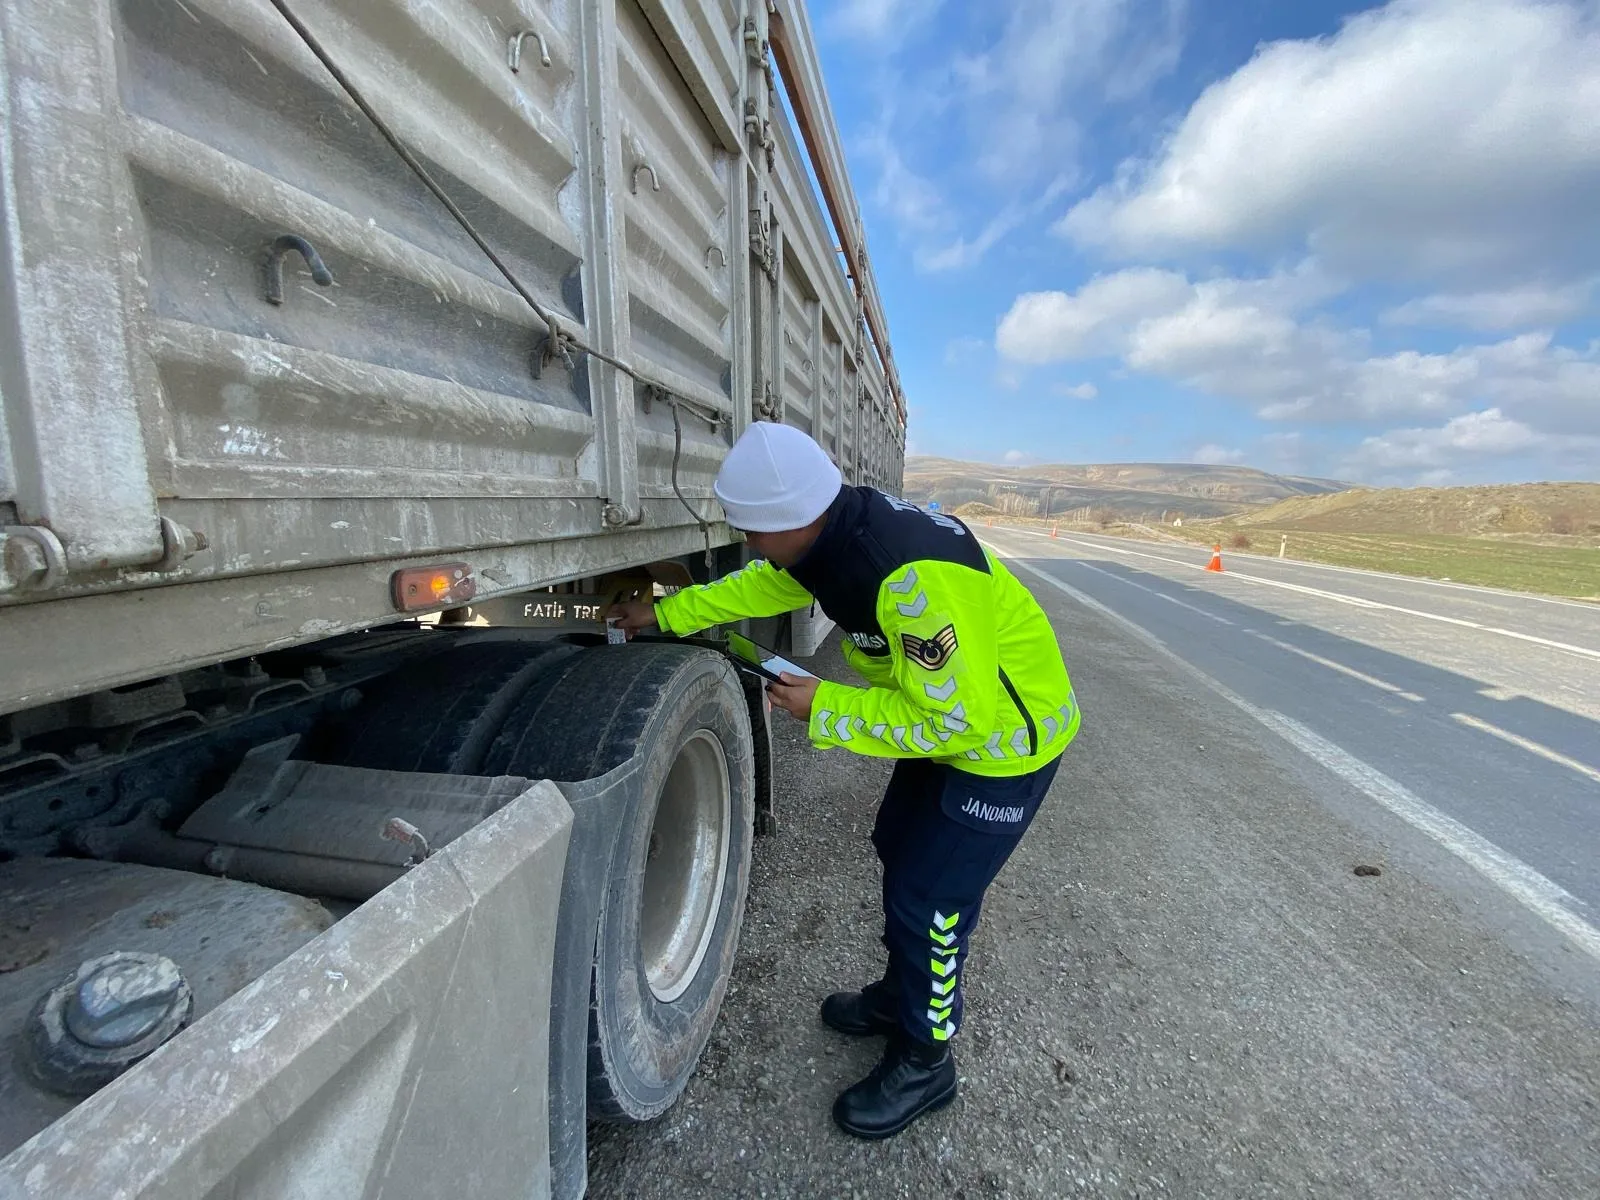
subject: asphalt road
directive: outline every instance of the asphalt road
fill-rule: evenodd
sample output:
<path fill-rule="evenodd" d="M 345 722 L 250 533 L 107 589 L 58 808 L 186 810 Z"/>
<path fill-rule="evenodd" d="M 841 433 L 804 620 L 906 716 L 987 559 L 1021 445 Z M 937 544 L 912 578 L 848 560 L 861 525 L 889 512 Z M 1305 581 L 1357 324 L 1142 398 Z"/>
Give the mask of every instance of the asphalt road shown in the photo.
<path fill-rule="evenodd" d="M 1425 832 L 1472 864 L 1491 859 L 1518 877 L 1520 897 L 1538 892 L 1546 915 L 1600 925 L 1600 638 L 1600 606 L 1226 553 L 1222 575 L 1204 571 L 1209 553 L 1184 546 L 1072 534 L 1057 538 L 1014 530 L 984 530 L 985 537 L 1033 568 L 1022 575 L 1037 585 L 1039 572 L 1110 608 L 1255 709 L 1301 727 L 1269 724 L 1380 803 L 1395 802 Z M 1434 812 L 1466 828 L 1463 832 L 1432 819 Z M 1600 957 L 1600 931 L 1588 938 Z"/>
<path fill-rule="evenodd" d="M 747 917 L 733 984 L 710 1045 L 681 1103 L 650 1126 L 592 1129 L 590 1194 L 599 1197 L 1391 1197 L 1586 1197 L 1600 1195 L 1600 962 L 1587 943 L 1600 785 L 1577 768 L 1596 765 L 1596 619 L 1584 610 L 1241 559 L 1221 578 L 1194 571 L 1192 551 L 1140 543 L 1045 541 L 1009 531 L 979 531 L 1070 591 L 1018 566 L 1057 626 L 1086 720 L 1031 831 L 990 893 L 967 972 L 968 1021 L 955 1043 L 964 1088 L 957 1103 L 889 1142 L 870 1146 L 839 1135 L 827 1115 L 834 1095 L 869 1069 L 878 1043 L 848 1041 L 820 1026 L 815 1006 L 829 990 L 872 979 L 880 968 L 877 870 L 866 838 L 889 765 L 810 749 L 795 722 L 777 724 L 781 833 L 757 842 Z M 827 677 L 847 677 L 833 643 L 809 664 Z"/>

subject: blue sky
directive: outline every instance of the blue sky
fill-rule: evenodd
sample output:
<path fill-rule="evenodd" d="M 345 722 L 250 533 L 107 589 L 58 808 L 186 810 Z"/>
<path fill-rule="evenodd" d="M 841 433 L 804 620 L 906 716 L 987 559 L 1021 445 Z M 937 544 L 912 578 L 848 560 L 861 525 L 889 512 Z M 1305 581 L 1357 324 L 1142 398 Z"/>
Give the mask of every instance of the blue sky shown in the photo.
<path fill-rule="evenodd" d="M 815 0 L 809 5 L 911 408 L 911 452 L 1000 461 L 1216 461 L 1387 485 L 1600 478 L 1600 0 L 1397 0 L 1381 6 L 1302 0 Z"/>

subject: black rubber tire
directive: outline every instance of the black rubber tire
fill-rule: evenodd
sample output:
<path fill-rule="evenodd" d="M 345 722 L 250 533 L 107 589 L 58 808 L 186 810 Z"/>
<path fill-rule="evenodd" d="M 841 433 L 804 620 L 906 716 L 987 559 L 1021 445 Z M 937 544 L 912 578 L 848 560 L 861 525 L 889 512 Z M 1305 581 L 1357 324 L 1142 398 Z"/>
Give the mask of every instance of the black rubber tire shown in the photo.
<path fill-rule="evenodd" d="M 693 648 L 663 644 L 593 648 L 555 667 L 526 690 L 505 721 L 480 772 L 569 781 L 597 777 L 640 753 L 645 760 L 637 804 L 618 830 L 597 929 L 591 989 L 588 1101 L 591 1117 L 624 1124 L 651 1120 L 666 1111 L 683 1091 L 711 1033 L 731 975 L 748 885 L 755 804 L 753 747 L 746 701 L 734 670 L 716 654 Z M 683 746 L 701 730 L 710 731 L 722 747 L 730 792 L 723 883 L 704 956 L 682 995 L 664 1002 L 651 990 L 641 955 L 640 912 L 653 823 L 667 777 Z"/>
<path fill-rule="evenodd" d="M 488 640 L 446 646 L 437 654 L 385 677 L 361 706 L 335 724 L 315 757 L 332 764 L 386 770 L 452 774 L 481 774 L 481 761 L 517 699 L 545 672 L 580 652 L 578 648 L 560 641 Z M 450 634 L 437 634 L 442 642 L 454 637 Z"/>

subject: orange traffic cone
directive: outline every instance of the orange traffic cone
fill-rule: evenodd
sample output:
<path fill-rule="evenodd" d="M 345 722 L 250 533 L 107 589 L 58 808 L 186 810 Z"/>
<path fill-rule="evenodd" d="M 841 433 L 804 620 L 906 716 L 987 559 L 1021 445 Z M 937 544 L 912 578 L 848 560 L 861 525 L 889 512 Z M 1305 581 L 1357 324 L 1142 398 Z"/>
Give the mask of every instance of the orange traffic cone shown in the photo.
<path fill-rule="evenodd" d="M 1212 572 L 1222 573 L 1224 569 L 1222 562 L 1220 544 L 1214 545 L 1214 549 L 1212 558 L 1205 570 Z"/>
<path fill-rule="evenodd" d="M 1054 524 L 1053 523 L 1050 535 L 1053 539 L 1054 538 L 1058 537 L 1058 525 Z"/>

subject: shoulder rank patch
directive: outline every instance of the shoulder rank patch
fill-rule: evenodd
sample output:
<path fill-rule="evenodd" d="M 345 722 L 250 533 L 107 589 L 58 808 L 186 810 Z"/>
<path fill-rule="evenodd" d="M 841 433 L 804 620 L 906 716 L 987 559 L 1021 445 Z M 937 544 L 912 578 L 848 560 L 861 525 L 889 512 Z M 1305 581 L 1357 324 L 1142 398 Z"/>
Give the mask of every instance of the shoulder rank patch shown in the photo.
<path fill-rule="evenodd" d="M 924 639 L 907 633 L 901 635 L 904 651 L 907 658 L 928 670 L 938 670 L 946 664 L 958 645 L 956 632 L 952 623 L 946 626 L 932 637 Z"/>

